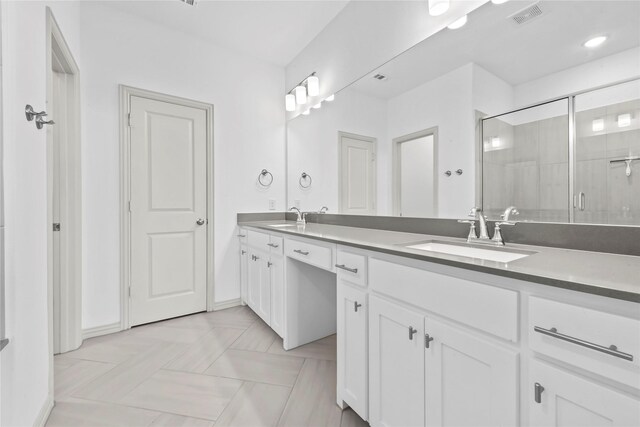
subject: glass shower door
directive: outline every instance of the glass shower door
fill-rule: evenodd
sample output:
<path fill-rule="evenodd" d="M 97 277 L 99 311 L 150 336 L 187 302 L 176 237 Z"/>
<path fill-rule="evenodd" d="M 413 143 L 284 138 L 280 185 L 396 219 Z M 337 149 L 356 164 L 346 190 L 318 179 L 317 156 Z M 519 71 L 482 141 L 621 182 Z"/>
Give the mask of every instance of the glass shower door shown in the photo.
<path fill-rule="evenodd" d="M 575 96 L 575 131 L 573 205 L 573 221 L 580 223 L 640 225 L 640 80 L 628 82 Z"/>

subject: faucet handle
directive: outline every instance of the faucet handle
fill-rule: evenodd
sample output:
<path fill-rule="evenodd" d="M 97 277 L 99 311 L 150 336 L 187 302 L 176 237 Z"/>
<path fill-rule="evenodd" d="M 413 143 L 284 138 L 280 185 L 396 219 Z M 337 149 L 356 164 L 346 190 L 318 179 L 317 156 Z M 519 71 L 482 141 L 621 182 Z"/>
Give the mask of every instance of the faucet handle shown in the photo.
<path fill-rule="evenodd" d="M 510 221 L 499 221 L 495 223 L 495 226 L 498 227 L 505 225 L 512 226 L 516 225 L 516 222 Z"/>
<path fill-rule="evenodd" d="M 457 222 L 460 223 L 464 223 L 471 224 L 475 225 L 475 220 L 468 220 L 462 219 L 458 219 Z"/>

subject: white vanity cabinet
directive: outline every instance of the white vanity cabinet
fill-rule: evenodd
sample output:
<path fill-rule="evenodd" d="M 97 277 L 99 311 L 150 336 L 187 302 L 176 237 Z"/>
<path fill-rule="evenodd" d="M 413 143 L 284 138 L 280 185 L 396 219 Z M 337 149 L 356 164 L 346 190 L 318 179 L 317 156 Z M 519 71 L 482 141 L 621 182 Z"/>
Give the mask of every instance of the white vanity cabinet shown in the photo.
<path fill-rule="evenodd" d="M 247 303 L 252 309 L 257 314 L 277 333 L 282 337 L 284 324 L 284 279 L 283 242 L 281 237 L 249 230 L 247 248 Z"/>
<path fill-rule="evenodd" d="M 531 426 L 606 426 L 627 427 L 640 425 L 640 401 L 608 387 L 589 380 L 583 377 L 539 361 L 535 360 L 530 364 L 529 383 L 529 409 Z"/>
<path fill-rule="evenodd" d="M 244 306 L 247 304 L 248 284 L 248 267 L 249 253 L 247 243 L 247 230 L 241 228 L 238 233 L 239 245 L 240 278 L 240 288 L 241 302 Z"/>
<path fill-rule="evenodd" d="M 368 420 L 368 299 L 365 291 L 338 277 L 337 300 L 338 306 L 337 315 L 337 404 L 342 407 L 344 402 L 349 406 L 364 420 Z"/>

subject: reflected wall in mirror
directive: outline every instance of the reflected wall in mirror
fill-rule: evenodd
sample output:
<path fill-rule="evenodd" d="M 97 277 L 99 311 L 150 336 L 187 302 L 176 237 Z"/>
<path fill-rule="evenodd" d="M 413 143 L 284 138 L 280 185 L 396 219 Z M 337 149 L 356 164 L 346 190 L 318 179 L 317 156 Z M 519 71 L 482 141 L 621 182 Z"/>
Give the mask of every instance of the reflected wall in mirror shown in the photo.
<path fill-rule="evenodd" d="M 497 219 L 508 205 L 516 205 L 522 213 L 517 220 L 638 224 L 635 212 L 636 187 L 631 184 L 640 174 L 626 176 L 626 159 L 638 155 L 637 110 L 626 104 L 636 97 L 621 101 L 584 104 L 588 91 L 640 78 L 640 2 L 618 1 L 542 1 L 536 2 L 513 1 L 498 5 L 488 2 L 469 14 L 467 24 L 457 30 L 446 29 L 432 36 L 337 93 L 334 101 L 288 122 L 288 203 L 310 211 L 329 205 L 330 212 L 456 218 L 466 217 L 471 207 L 482 203 L 490 219 Z M 602 119 L 605 127 L 596 135 L 585 135 L 579 123 Z M 313 176 L 313 185 L 307 189 L 299 188 L 298 178 L 303 170 Z M 585 42 L 596 35 L 607 35 L 607 41 L 595 48 L 585 47 Z M 511 115 L 507 112 L 556 99 L 561 100 Z M 631 122 L 626 131 L 611 127 L 620 115 L 622 123 Z M 343 147 L 344 134 L 357 141 L 349 149 Z M 614 181 L 627 179 L 627 187 L 613 186 Z M 485 133 L 481 132 L 482 117 L 495 117 L 485 121 Z M 631 159 L 631 166 L 640 170 L 640 163 Z M 538 8 L 530 15 L 530 7 Z"/>

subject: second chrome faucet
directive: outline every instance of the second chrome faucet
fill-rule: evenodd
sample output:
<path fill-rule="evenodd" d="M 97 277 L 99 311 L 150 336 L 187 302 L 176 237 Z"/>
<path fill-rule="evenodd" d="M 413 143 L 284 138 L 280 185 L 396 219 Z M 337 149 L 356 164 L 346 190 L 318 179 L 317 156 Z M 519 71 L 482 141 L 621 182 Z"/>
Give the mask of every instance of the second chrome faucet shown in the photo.
<path fill-rule="evenodd" d="M 467 239 L 467 243 L 477 243 L 495 245 L 501 246 L 505 244 L 500 227 L 506 225 L 515 225 L 515 223 L 509 220 L 512 215 L 518 215 L 519 213 L 514 206 L 509 206 L 501 216 L 502 220 L 495 223 L 493 237 L 490 238 L 487 227 L 487 220 L 481 208 L 477 207 L 472 208 L 468 215 L 474 219 L 468 220 L 458 220 L 458 222 L 470 224 L 470 230 Z M 479 222 L 480 228 L 479 235 L 476 234 L 476 228 L 475 224 L 476 218 Z"/>

